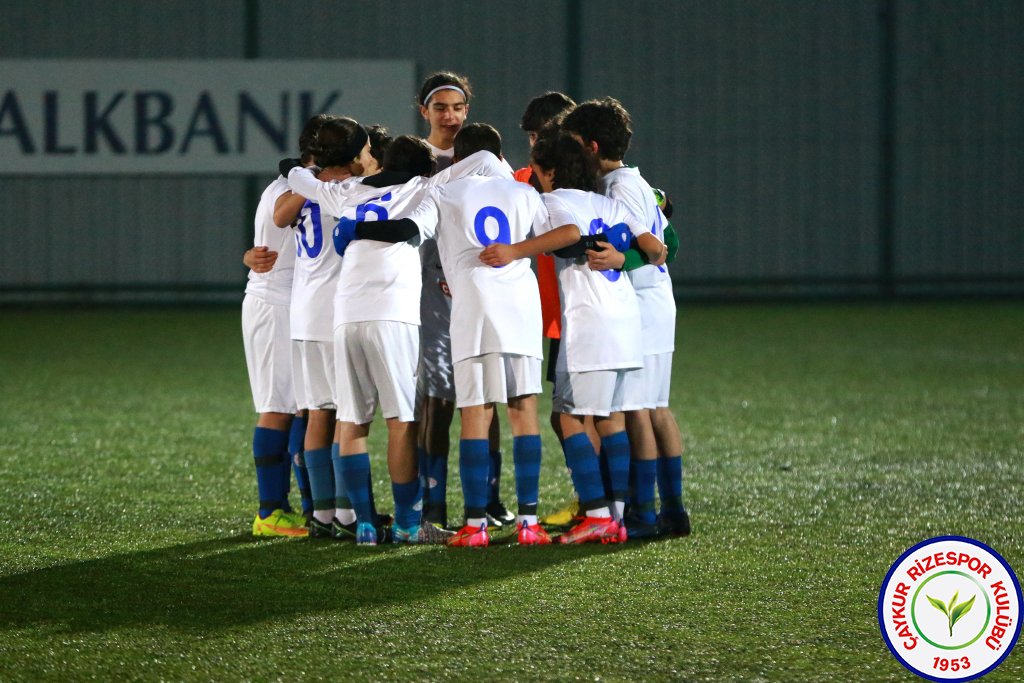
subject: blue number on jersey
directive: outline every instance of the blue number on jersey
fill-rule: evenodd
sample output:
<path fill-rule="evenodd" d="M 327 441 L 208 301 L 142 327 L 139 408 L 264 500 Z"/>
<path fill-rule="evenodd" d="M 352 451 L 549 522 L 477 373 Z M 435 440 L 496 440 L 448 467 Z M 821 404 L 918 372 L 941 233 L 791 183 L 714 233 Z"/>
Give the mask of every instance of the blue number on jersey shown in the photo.
<path fill-rule="evenodd" d="M 589 234 L 593 235 L 604 232 L 607 226 L 601 217 L 592 220 L 589 226 Z M 621 271 L 616 270 L 597 271 L 611 282 L 615 282 L 621 277 Z"/>
<path fill-rule="evenodd" d="M 321 220 L 320 208 L 317 203 L 306 200 L 302 208 L 302 213 L 309 216 L 313 234 L 313 245 L 307 241 L 306 220 L 300 220 L 296 237 L 297 254 L 301 257 L 304 252 L 307 257 L 315 259 L 320 255 L 323 247 L 323 234 Z"/>
<path fill-rule="evenodd" d="M 486 247 L 493 243 L 511 244 L 511 232 L 509 219 L 501 209 L 493 206 L 486 206 L 479 210 L 475 217 L 474 225 L 475 233 L 482 246 Z M 487 233 L 486 224 L 488 219 L 492 219 L 497 225 L 497 236 L 493 238 Z"/>
<path fill-rule="evenodd" d="M 374 198 L 358 206 L 356 212 L 356 222 L 365 221 L 366 213 L 371 213 L 375 214 L 376 220 L 383 221 L 390 219 L 386 208 L 374 203 L 375 201 L 387 202 L 392 199 L 392 193 L 389 192 L 379 197 Z"/>
<path fill-rule="evenodd" d="M 660 209 L 656 206 L 654 208 L 656 218 L 651 227 L 651 232 L 664 242 L 664 238 L 663 235 L 659 236 L 659 228 L 662 222 Z M 668 271 L 665 265 L 661 265 L 657 266 L 658 270 L 664 273 Z"/>
<path fill-rule="evenodd" d="M 336 253 L 343 256 L 347 247 L 353 240 L 358 239 L 355 234 L 355 223 L 365 221 L 367 213 L 372 213 L 376 216 L 376 220 L 383 221 L 389 219 L 389 214 L 386 208 L 371 202 L 382 201 L 386 202 L 392 200 L 392 193 L 389 192 L 379 197 L 373 198 L 366 202 L 357 206 L 355 220 L 341 217 L 333 232 L 333 241 Z M 343 229 L 348 229 L 348 234 L 342 235 Z"/>

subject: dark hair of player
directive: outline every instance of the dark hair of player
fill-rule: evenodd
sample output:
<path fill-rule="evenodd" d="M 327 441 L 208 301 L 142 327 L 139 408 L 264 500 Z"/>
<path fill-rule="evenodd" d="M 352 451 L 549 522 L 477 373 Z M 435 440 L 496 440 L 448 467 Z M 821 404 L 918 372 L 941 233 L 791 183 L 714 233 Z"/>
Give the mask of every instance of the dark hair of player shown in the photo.
<path fill-rule="evenodd" d="M 394 139 L 389 146 L 384 156 L 383 167 L 385 171 L 403 172 L 418 176 L 428 176 L 432 174 L 435 164 L 434 154 L 425 141 L 415 136 L 403 135 Z"/>
<path fill-rule="evenodd" d="M 367 131 L 370 143 L 370 153 L 381 167 L 383 167 L 384 159 L 387 150 L 393 140 L 385 126 L 377 124 L 367 127 Z"/>
<path fill-rule="evenodd" d="M 303 163 L 307 162 L 312 155 L 309 148 L 316 136 L 320 128 L 324 122 L 334 117 L 328 114 L 319 114 L 310 118 L 303 127 L 298 140 L 298 146 Z"/>
<path fill-rule="evenodd" d="M 610 97 L 599 100 L 591 100 L 578 105 L 566 115 L 562 122 L 563 129 L 580 135 L 585 142 L 597 142 L 599 158 L 612 161 L 621 161 L 629 147 L 632 134 L 631 119 L 629 114 L 619 101 Z"/>
<path fill-rule="evenodd" d="M 353 162 L 359 155 L 368 138 L 368 134 L 359 123 L 349 117 L 333 117 L 322 123 L 309 149 L 320 167 L 346 166 Z"/>
<path fill-rule="evenodd" d="M 463 159 L 476 152 L 483 150 L 489 151 L 496 156 L 501 156 L 501 135 L 493 126 L 483 123 L 473 123 L 462 126 L 455 138 L 453 154 L 455 159 Z"/>
<path fill-rule="evenodd" d="M 554 170 L 552 185 L 554 189 L 575 189 L 594 192 L 597 186 L 597 165 L 591 156 L 587 155 L 583 147 L 567 133 L 553 127 L 546 127 L 541 133 L 531 151 L 531 159 L 538 166 L 546 171 Z"/>
<path fill-rule="evenodd" d="M 575 106 L 575 102 L 568 96 L 560 92 L 551 91 L 534 98 L 529 102 L 520 122 L 521 129 L 527 132 L 539 132 L 544 126 Z"/>
<path fill-rule="evenodd" d="M 422 86 L 416 104 L 419 106 L 425 106 L 429 103 L 425 101 L 432 91 L 441 86 L 456 86 L 464 92 L 467 104 L 472 96 L 472 89 L 470 84 L 468 78 L 448 71 L 442 71 L 434 73 L 427 77 Z"/>

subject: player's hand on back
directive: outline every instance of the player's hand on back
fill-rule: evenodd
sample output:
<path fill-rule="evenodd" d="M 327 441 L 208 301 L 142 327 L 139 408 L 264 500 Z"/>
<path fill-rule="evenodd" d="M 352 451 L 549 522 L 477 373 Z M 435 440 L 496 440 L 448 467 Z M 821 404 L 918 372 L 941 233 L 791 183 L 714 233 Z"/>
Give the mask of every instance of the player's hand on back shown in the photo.
<path fill-rule="evenodd" d="M 272 251 L 266 246 L 258 246 L 246 251 L 243 256 L 243 263 L 252 270 L 257 273 L 262 273 L 269 272 L 273 267 L 278 257 L 278 252 Z"/>
<path fill-rule="evenodd" d="M 494 267 L 500 267 L 508 264 L 517 259 L 513 245 L 499 243 L 493 243 L 487 247 L 481 252 L 480 261 L 486 265 Z"/>
<path fill-rule="evenodd" d="M 609 242 L 597 242 L 594 249 L 590 249 L 586 251 L 589 266 L 591 270 L 599 271 L 617 269 L 621 269 L 625 262 L 625 257 L 623 253 L 619 252 L 613 244 Z"/>

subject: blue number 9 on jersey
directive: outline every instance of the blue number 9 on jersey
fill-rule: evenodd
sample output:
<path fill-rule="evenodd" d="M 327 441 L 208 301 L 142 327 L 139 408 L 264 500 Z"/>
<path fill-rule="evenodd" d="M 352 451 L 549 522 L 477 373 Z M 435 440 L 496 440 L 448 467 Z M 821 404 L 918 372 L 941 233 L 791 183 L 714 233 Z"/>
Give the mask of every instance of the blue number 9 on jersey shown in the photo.
<path fill-rule="evenodd" d="M 511 232 L 509 219 L 501 209 L 493 206 L 487 206 L 479 210 L 475 216 L 474 225 L 475 233 L 481 245 L 485 247 L 493 243 L 511 244 Z M 487 222 L 490 218 L 497 226 L 497 235 L 491 238 L 487 230 Z"/>

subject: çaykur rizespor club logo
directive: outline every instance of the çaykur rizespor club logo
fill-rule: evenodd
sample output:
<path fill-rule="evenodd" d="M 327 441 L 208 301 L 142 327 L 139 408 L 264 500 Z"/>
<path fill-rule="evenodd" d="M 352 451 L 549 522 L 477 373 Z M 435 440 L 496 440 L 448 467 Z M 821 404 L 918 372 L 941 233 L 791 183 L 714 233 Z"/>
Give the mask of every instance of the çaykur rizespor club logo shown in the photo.
<path fill-rule="evenodd" d="M 945 536 L 927 540 L 909 549 L 890 568 L 879 595 L 878 616 L 882 635 L 891 652 L 909 670 L 927 679 L 937 681 L 964 681 L 982 676 L 998 666 L 1014 646 L 1020 634 L 1021 588 L 1016 576 L 1006 561 L 994 550 L 976 540 L 954 536 Z"/>

